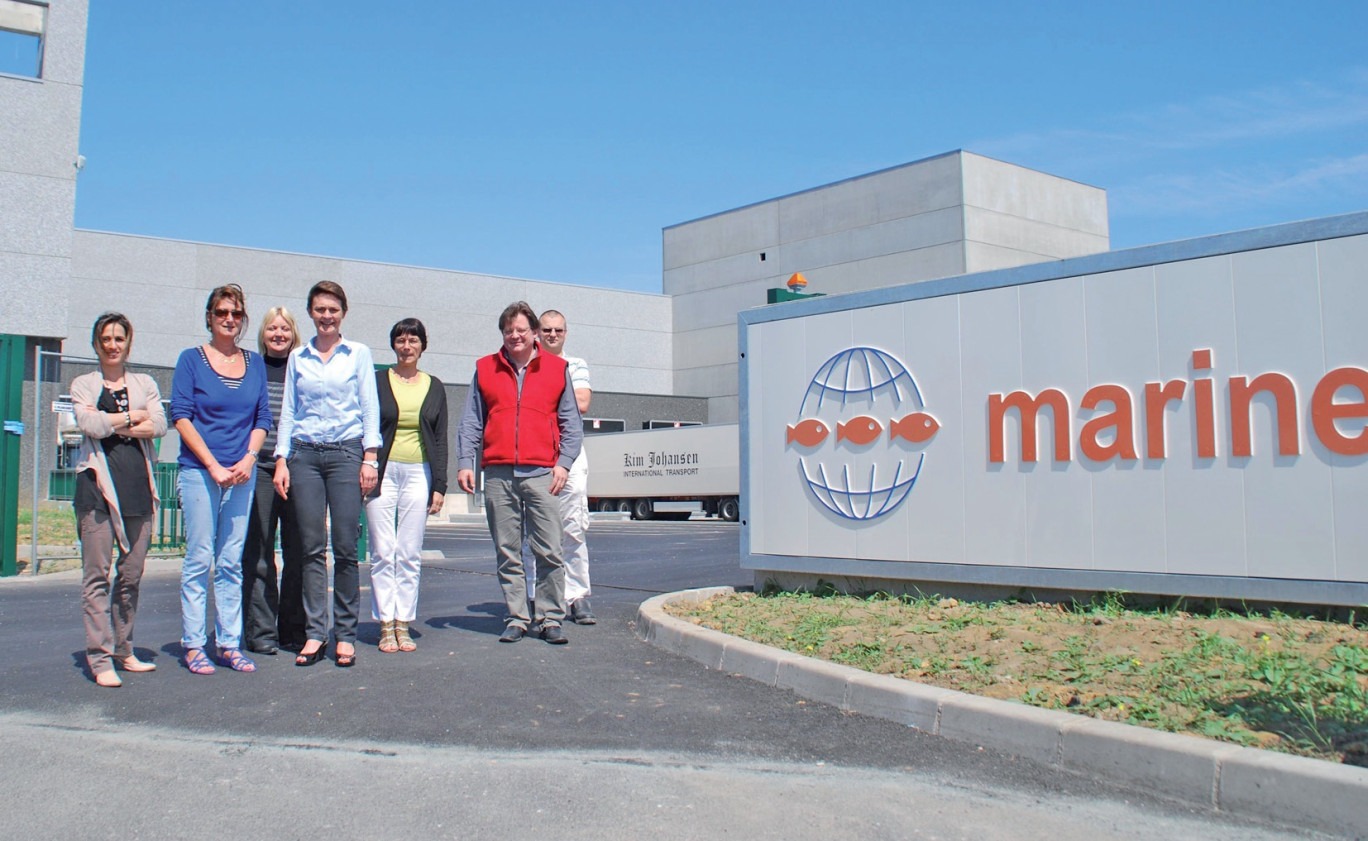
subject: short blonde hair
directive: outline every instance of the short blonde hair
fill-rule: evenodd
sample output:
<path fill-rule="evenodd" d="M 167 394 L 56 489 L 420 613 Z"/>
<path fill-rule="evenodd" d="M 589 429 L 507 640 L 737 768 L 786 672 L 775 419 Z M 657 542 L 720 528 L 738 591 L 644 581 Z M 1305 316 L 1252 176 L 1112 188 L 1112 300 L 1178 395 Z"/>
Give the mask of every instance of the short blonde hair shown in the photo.
<path fill-rule="evenodd" d="M 291 328 L 292 336 L 291 351 L 299 347 L 302 341 L 296 320 L 287 308 L 283 306 L 276 306 L 268 309 L 264 315 L 258 334 L 258 343 L 259 349 L 263 356 L 267 355 L 267 350 L 265 338 L 267 327 L 277 318 L 283 318 Z"/>

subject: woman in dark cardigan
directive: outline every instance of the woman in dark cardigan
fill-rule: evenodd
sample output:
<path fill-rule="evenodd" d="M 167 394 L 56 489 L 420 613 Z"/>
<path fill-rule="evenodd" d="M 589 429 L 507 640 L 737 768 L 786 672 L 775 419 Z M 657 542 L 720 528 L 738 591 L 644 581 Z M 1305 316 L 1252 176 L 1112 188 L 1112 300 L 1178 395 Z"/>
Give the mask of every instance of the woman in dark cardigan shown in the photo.
<path fill-rule="evenodd" d="M 439 379 L 418 370 L 418 361 L 427 345 L 426 329 L 419 319 L 407 318 L 395 324 L 389 336 L 397 361 L 391 369 L 376 372 L 382 446 L 379 452 L 379 483 L 365 505 L 370 535 L 372 606 L 374 618 L 381 623 L 380 652 L 416 651 L 408 626 L 416 617 L 423 537 L 427 516 L 441 510 L 447 486 L 447 436 L 448 418 L 445 388 Z"/>

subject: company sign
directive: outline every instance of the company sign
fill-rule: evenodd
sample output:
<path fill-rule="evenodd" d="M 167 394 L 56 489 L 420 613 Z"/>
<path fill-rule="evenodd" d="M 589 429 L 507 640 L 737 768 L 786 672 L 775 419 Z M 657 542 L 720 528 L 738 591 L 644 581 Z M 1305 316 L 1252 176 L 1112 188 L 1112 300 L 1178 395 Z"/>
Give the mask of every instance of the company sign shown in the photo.
<path fill-rule="evenodd" d="M 787 427 L 785 441 L 796 456 L 799 472 L 813 499 L 831 513 L 853 521 L 872 521 L 896 511 L 912 492 L 926 459 L 925 444 L 934 436 L 940 424 L 926 412 L 915 380 L 902 361 L 890 353 L 869 346 L 842 350 L 821 364 L 809 383 L 792 424 Z"/>
<path fill-rule="evenodd" d="M 1315 239 L 1315 224 L 1305 223 L 1269 247 L 1262 231 L 1246 236 L 1259 247 L 1233 248 L 1234 236 L 1139 250 L 1021 270 L 844 296 L 743 313 L 743 431 L 749 568 L 851 575 L 972 580 L 976 582 L 1329 601 L 1368 602 L 1368 365 L 1368 334 L 1360 326 L 1368 301 L 1368 231 Z"/>

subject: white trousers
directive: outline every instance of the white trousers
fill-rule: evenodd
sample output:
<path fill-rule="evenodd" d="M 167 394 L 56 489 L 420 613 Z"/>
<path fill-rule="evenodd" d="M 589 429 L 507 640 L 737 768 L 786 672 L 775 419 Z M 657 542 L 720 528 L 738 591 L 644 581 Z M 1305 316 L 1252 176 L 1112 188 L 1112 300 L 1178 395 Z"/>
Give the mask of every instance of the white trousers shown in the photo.
<path fill-rule="evenodd" d="M 411 622 L 415 620 L 421 569 L 421 553 L 430 496 L 430 467 L 427 463 L 413 464 L 388 461 L 379 495 L 366 503 L 371 567 L 372 615 L 378 622 L 396 621 Z"/>
<path fill-rule="evenodd" d="M 583 448 L 572 465 L 566 484 L 557 497 L 562 521 L 562 554 L 565 570 L 565 604 L 591 596 L 587 534 L 590 522 L 587 499 L 587 455 Z M 529 595 L 535 593 L 536 566 L 524 535 L 523 557 Z"/>
<path fill-rule="evenodd" d="M 587 533 L 590 523 L 587 499 L 587 479 L 588 467 L 586 451 L 582 450 L 570 469 L 568 481 L 558 497 L 563 527 L 562 552 L 566 572 L 565 581 L 565 598 L 567 604 L 591 595 Z"/>

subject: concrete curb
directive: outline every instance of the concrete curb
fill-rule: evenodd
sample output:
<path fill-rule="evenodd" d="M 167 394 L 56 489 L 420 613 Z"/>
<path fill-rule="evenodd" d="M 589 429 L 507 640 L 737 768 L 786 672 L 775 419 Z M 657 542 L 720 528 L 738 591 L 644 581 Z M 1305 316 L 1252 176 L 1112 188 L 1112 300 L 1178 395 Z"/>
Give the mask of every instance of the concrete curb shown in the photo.
<path fill-rule="evenodd" d="M 734 591 L 729 587 L 712 587 L 664 594 L 645 601 L 638 609 L 637 635 L 647 643 L 702 663 L 853 712 L 894 721 L 941 736 L 1015 754 L 1061 768 L 1133 786 L 1186 803 L 1234 815 L 1358 837 L 1368 825 L 1368 769 L 1249 748 L 980 697 L 859 670 L 742 640 L 667 615 L 662 608 L 673 601 L 694 603 Z"/>

